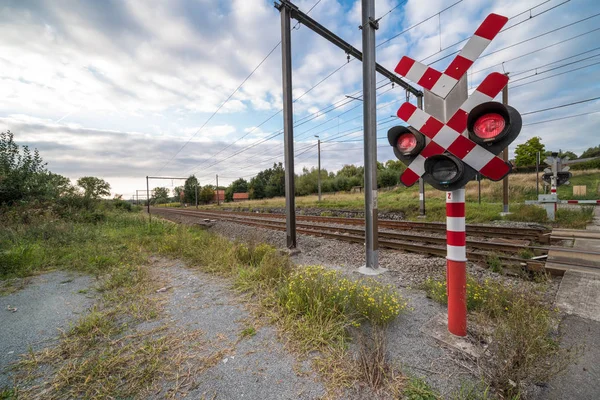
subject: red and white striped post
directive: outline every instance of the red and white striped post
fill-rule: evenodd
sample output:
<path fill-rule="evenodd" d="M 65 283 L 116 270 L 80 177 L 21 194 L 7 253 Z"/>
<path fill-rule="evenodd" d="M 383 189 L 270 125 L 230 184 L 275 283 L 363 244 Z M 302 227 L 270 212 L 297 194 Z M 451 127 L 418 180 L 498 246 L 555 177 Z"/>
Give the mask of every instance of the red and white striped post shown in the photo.
<path fill-rule="evenodd" d="M 551 178 L 551 191 L 550 189 L 551 195 L 557 196 L 557 177 L 553 175 Z M 554 211 L 556 214 L 557 210 L 557 199 L 555 199 L 554 206 Z"/>
<path fill-rule="evenodd" d="M 467 312 L 466 289 L 466 237 L 465 214 L 465 188 L 447 192 L 446 201 L 447 233 L 447 284 L 448 306 L 448 330 L 453 334 L 459 336 L 466 336 L 467 332 Z"/>

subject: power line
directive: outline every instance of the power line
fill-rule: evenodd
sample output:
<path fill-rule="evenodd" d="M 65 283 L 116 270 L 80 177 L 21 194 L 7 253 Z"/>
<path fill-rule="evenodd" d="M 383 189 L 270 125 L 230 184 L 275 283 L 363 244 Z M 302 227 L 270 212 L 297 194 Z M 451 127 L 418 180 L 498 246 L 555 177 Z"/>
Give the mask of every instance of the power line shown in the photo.
<path fill-rule="evenodd" d="M 385 44 L 411 30 L 431 19 L 437 16 L 443 12 L 449 9 L 462 2 L 464 0 L 460 0 L 456 2 L 438 12 L 415 24 L 395 35 L 391 37 L 376 45 L 376 49 L 377 48 Z"/>
<path fill-rule="evenodd" d="M 554 32 L 584 21 L 591 18 L 595 17 L 597 15 L 594 15 L 564 26 L 545 33 L 523 41 L 517 43 L 484 55 L 480 56 L 478 60 L 506 49 L 514 47 L 518 45 Z M 447 47 L 441 51 L 435 53 L 421 60 L 422 62 L 433 56 L 442 52 L 465 41 L 471 37 L 466 38 Z M 447 58 L 459 53 L 460 49 L 435 60 L 429 63 L 428 65 L 432 65 Z M 538 16 L 543 14 L 544 12 L 537 14 L 526 20 L 529 21 Z M 546 2 L 531 8 L 530 10 L 540 6 Z M 506 28 L 502 30 L 501 29 L 500 34 L 508 29 Z M 567 3 L 567 1 L 559 4 L 559 6 Z M 509 19 L 515 18 L 514 16 Z M 556 7 L 551 8 L 555 9 Z"/>
<path fill-rule="evenodd" d="M 210 168 L 239 154 L 257 146 L 282 134 L 284 130 L 279 130 L 274 132 L 267 137 L 244 148 L 234 153 L 223 159 L 218 160 L 205 168 Z M 189 171 L 197 168 L 207 162 L 203 162 L 198 165 L 187 170 Z M 384 93 L 379 94 L 383 95 Z M 306 133 L 306 131 L 302 133 Z"/>
<path fill-rule="evenodd" d="M 600 64 L 600 60 L 599 62 L 594 63 L 584 66 L 576 68 L 556 74 L 545 77 L 528 82 L 513 86 L 511 86 L 511 89 L 513 89 L 534 83 L 544 80 L 552 78 L 579 70 L 587 68 L 595 65 Z"/>
<path fill-rule="evenodd" d="M 277 48 L 281 44 L 281 40 L 277 44 L 257 66 L 229 96 L 205 122 L 188 140 L 178 151 L 159 171 L 159 172 L 179 154 L 184 147 L 190 142 L 192 138 L 196 136 L 220 110 L 239 90 L 245 83 Z M 279 114 L 283 110 L 280 110 L 261 123 L 261 124 L 255 127 L 241 137 L 218 152 L 213 157 L 225 150 L 238 141 L 242 139 Z M 309 92 L 321 83 L 321 81 L 300 96 L 297 100 L 299 99 Z M 308 14 L 323 0 L 319 0 L 309 9 Z M 291 30 L 295 29 L 299 24 L 298 22 Z"/>
<path fill-rule="evenodd" d="M 391 13 L 399 7 L 406 4 L 409 1 L 407 0 L 403 1 L 405 2 L 400 2 L 395 6 L 378 18 L 376 20 L 377 22 L 381 20 L 385 17 Z"/>
<path fill-rule="evenodd" d="M 537 110 L 524 113 L 521 113 L 522 116 L 529 115 L 541 112 L 543 112 L 556 109 L 574 105 L 588 102 L 600 99 L 600 97 L 594 97 L 596 98 L 592 98 L 575 102 L 565 104 L 548 108 L 544 109 Z"/>
<path fill-rule="evenodd" d="M 600 113 L 600 111 L 593 111 L 591 112 L 583 113 L 574 115 L 566 116 L 563 117 L 546 120 L 531 123 L 525 124 L 523 124 L 523 126 L 527 126 L 541 124 L 545 123 L 558 121 L 577 117 Z"/>
<path fill-rule="evenodd" d="M 272 49 L 260 62 L 244 80 L 237 87 L 227 98 L 211 115 L 203 124 L 186 142 L 162 167 L 158 170 L 157 174 L 161 172 L 187 145 L 213 118 L 225 105 L 241 88 L 253 75 L 258 69 L 270 56 L 279 46 L 282 42 L 280 40 Z"/>
<path fill-rule="evenodd" d="M 500 63 L 472 72 L 471 75 L 473 75 L 486 70 L 490 69 L 515 60 L 547 49 L 564 43 L 578 38 L 583 36 L 600 30 L 600 28 L 594 29 L 561 41 L 543 47 L 524 54 L 504 61 Z"/>
<path fill-rule="evenodd" d="M 538 69 L 569 59 L 600 49 L 600 47 L 596 47 L 596 48 L 571 56 L 558 60 L 533 68 L 527 70 L 521 71 L 514 73 L 510 73 L 511 77 L 517 76 L 529 72 L 536 71 L 536 74 L 518 79 L 511 82 L 515 82 L 519 80 L 526 79 L 532 76 L 534 76 L 548 72 L 581 62 L 599 56 L 600 54 L 593 55 L 582 59 L 558 66 L 552 68 L 538 73 Z"/>

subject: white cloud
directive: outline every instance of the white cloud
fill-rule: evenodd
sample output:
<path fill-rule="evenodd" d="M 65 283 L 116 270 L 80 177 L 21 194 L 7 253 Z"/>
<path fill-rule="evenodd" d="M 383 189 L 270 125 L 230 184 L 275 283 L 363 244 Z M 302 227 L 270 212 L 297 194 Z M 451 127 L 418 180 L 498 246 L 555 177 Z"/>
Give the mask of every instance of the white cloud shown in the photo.
<path fill-rule="evenodd" d="M 159 170 L 193 134 L 197 134 L 162 172 L 176 174 L 193 170 L 207 180 L 219 172 L 223 177 L 249 175 L 269 166 L 282 154 L 281 135 L 228 159 L 233 154 L 282 129 L 281 116 L 277 116 L 222 152 L 224 148 L 281 109 L 281 55 L 278 47 L 206 127 L 197 132 L 214 111 L 280 40 L 279 14 L 268 0 L 236 0 L 228 3 L 205 0 L 144 1 L 138 0 L 97 2 L 92 0 L 13 2 L 0 6 L 0 78 L 4 91 L 0 103 L 1 125 L 14 131 L 18 140 L 40 149 L 55 171 L 73 177 L 84 173 L 142 185 L 136 178 Z M 292 33 L 294 98 L 302 97 L 293 105 L 296 120 L 331 105 L 362 89 L 362 67 L 356 59 L 346 64 L 346 54 L 302 25 Z M 483 18 L 492 11 L 512 16 L 541 3 L 537 0 L 517 1 L 465 0 L 377 49 L 378 62 L 392 70 L 403 55 L 432 61 L 458 49 L 460 45 L 440 51 L 440 29 L 443 48 L 470 36 Z M 523 113 L 596 96 L 600 80 L 600 68 L 592 66 L 579 72 L 510 89 L 510 102 Z M 531 11 L 509 21 L 508 26 L 525 21 L 499 35 L 486 52 L 494 51 L 594 14 L 594 4 L 570 2 L 540 15 L 561 1 L 553 0 Z M 599 113 L 558 123 L 525 126 L 515 145 L 534 135 L 540 135 L 548 148 L 581 151 L 596 144 Z M 357 48 L 361 49 L 360 1 L 322 0 L 310 15 Z M 356 101 L 324 114 L 296 129 L 297 148 L 312 142 L 315 133 L 325 140 L 349 129 L 360 130 L 362 109 Z M 453 4 L 454 0 L 409 1 L 382 19 L 377 34 L 378 43 Z M 515 74 L 596 47 L 597 32 L 504 64 L 505 71 Z M 480 59 L 471 70 L 489 67 L 595 28 L 599 19 L 593 19 Z M 323 150 L 323 167 L 334 170 L 346 163 L 362 163 L 361 141 L 327 145 Z M 524 117 L 526 123 L 598 110 L 597 102 L 592 102 Z M 397 89 L 379 97 L 379 120 L 389 117 L 405 99 L 403 91 Z M 398 0 L 376 0 L 376 16 L 380 16 L 398 4 Z M 296 167 L 315 165 L 312 149 L 303 155 Z M 500 65 L 470 77 L 475 85 L 488 73 L 504 69 Z M 304 12 L 314 5 L 316 0 L 303 0 L 296 3 Z M 540 75 L 537 79 L 586 64 L 580 63 Z M 309 92 L 305 92 L 343 64 L 343 68 Z M 450 62 L 451 56 L 433 65 L 441 70 Z M 383 124 L 377 136 L 384 137 L 388 125 Z M 391 152 L 380 149 L 380 157 L 391 158 Z M 516 86 L 536 79 L 530 78 L 509 85 Z M 361 136 L 357 134 L 340 137 L 340 141 Z M 513 76 L 513 81 L 528 75 Z"/>

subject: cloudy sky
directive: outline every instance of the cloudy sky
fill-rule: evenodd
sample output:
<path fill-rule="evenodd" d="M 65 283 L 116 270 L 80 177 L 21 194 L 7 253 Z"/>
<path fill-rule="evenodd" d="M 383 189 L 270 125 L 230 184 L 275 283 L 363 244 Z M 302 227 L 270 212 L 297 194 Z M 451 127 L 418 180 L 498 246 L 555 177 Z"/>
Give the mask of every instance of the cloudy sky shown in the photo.
<path fill-rule="evenodd" d="M 283 159 L 281 83 L 280 20 L 271 0 L 172 0 L 168 1 L 130 0 L 4 0 L 0 6 L 0 74 L 2 93 L 0 100 L 0 129 L 13 131 L 18 143 L 38 148 L 52 171 L 74 179 L 91 174 L 109 180 L 114 192 L 128 196 L 145 187 L 145 175 L 186 177 L 194 172 L 202 184 L 213 183 L 217 173 L 221 185 L 240 177 L 250 178 L 259 171 Z M 376 14 L 382 17 L 377 35 L 377 60 L 391 71 L 404 54 L 443 70 L 453 57 L 443 57 L 459 50 L 488 12 L 496 12 L 511 18 L 506 27 L 469 71 L 469 85 L 475 85 L 492 71 L 510 72 L 509 102 L 524 114 L 524 127 L 515 145 L 539 135 L 548 149 L 580 152 L 599 143 L 600 102 L 595 100 L 569 106 L 561 106 L 598 97 L 600 78 L 600 4 L 594 0 L 462 0 L 376 0 Z M 292 31 L 295 122 L 296 170 L 317 165 L 316 134 L 322 139 L 322 166 L 332 172 L 349 163 L 362 164 L 362 102 L 344 97 L 361 95 L 361 64 L 301 25 Z M 298 7 L 318 21 L 360 49 L 360 0 L 297 0 Z M 388 128 L 399 122 L 390 117 L 407 97 L 403 91 L 378 75 L 379 161 L 394 157 L 384 136 Z M 156 181 L 152 186 L 176 186 L 178 181 Z M 255 73 L 226 101 L 258 65 Z M 527 114 L 548 108 L 555 109 Z"/>

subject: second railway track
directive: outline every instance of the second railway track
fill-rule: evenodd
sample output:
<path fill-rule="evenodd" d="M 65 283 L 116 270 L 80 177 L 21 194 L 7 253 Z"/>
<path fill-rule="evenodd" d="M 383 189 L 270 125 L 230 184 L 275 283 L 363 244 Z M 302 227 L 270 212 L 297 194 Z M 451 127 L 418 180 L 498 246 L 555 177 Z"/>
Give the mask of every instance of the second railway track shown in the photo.
<path fill-rule="evenodd" d="M 496 254 L 506 265 L 522 267 L 526 266 L 532 270 L 541 270 L 544 266 L 543 262 L 518 257 L 513 255 L 524 249 L 547 250 L 544 248 L 522 244 L 503 243 L 469 240 L 467 244 L 469 260 L 486 262 L 490 255 L 489 251 L 508 253 L 512 255 Z M 444 257 L 446 253 L 446 239 L 442 237 L 427 236 L 394 232 L 379 231 L 379 247 L 407 251 Z M 279 218 L 268 218 L 275 214 L 261 215 L 249 213 L 212 212 L 163 208 L 157 208 L 153 210 L 160 214 L 174 214 L 203 219 L 210 218 L 216 219 L 275 230 L 285 231 L 285 221 L 278 221 Z M 364 229 L 338 226 L 297 223 L 297 229 L 298 233 L 329 238 L 357 243 L 364 243 Z M 300 216 L 299 220 L 323 223 L 327 222 L 341 224 L 348 219 L 353 221 L 347 225 L 356 225 L 355 221 L 361 221 L 357 219 L 315 217 Z M 528 237 L 536 236 L 529 232 Z"/>

